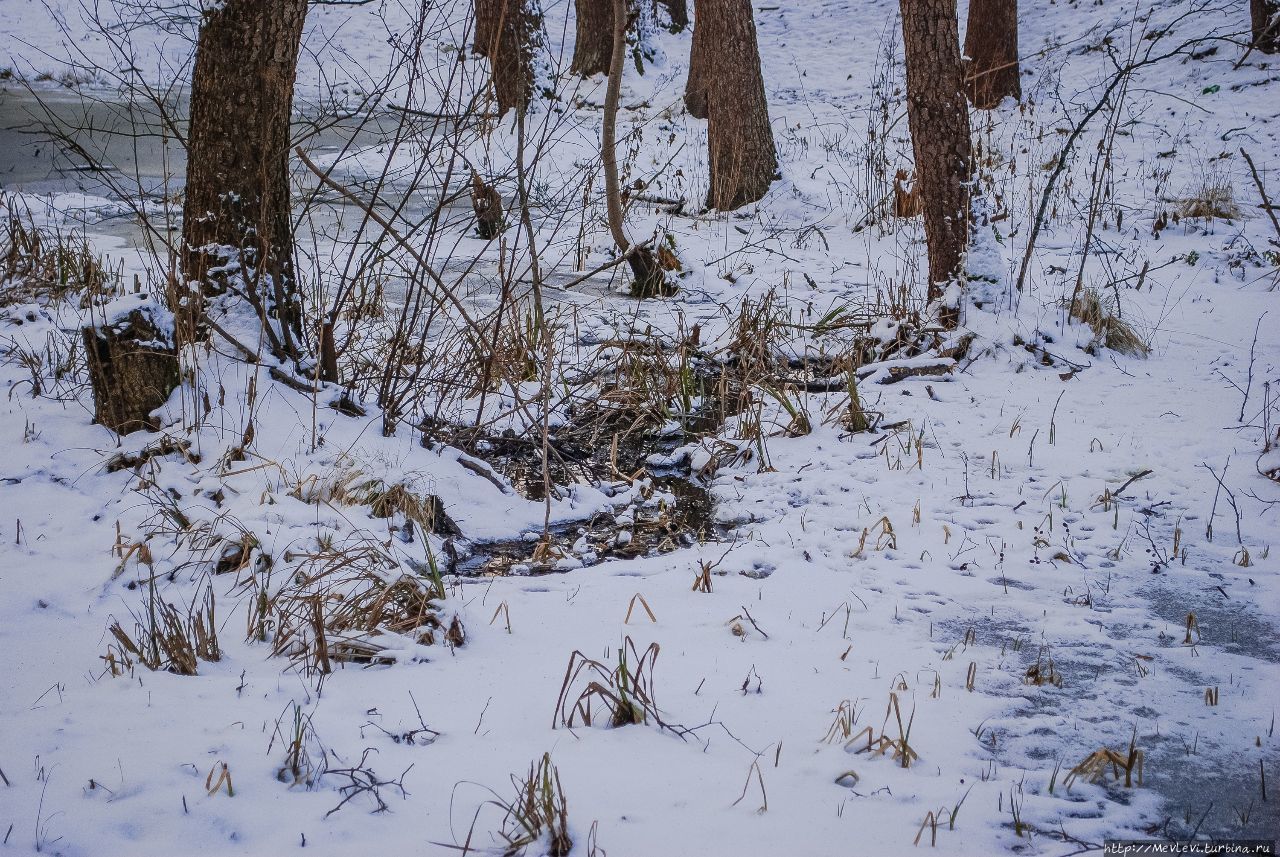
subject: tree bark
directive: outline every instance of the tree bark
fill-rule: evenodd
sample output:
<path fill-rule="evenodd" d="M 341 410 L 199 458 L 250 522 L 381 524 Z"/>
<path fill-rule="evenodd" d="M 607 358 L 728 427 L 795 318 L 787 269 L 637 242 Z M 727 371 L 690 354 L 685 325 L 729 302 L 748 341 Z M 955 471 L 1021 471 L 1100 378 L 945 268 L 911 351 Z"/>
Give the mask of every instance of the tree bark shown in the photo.
<path fill-rule="evenodd" d="M 148 308 L 139 308 L 110 323 L 83 328 L 82 333 L 95 403 L 95 421 L 121 434 L 157 427 L 150 416 L 151 412 L 162 405 L 179 382 L 179 366 L 172 330 L 156 322 Z"/>
<path fill-rule="evenodd" d="M 297 357 L 302 318 L 293 262 L 288 157 L 293 90 L 307 0 L 224 0 L 203 13 L 192 80 L 186 192 L 183 213 L 182 268 L 187 282 L 195 285 L 195 294 L 184 297 L 181 317 L 189 323 L 204 311 L 204 297 L 220 295 L 233 287 L 245 294 L 262 318 L 272 349 L 282 356 Z"/>
<path fill-rule="evenodd" d="M 661 6 L 666 12 L 668 31 L 674 33 L 681 32 L 689 26 L 689 20 L 687 0 L 655 0 L 655 12 L 657 6 Z"/>
<path fill-rule="evenodd" d="M 707 119 L 707 89 L 711 76 L 711 59 L 716 52 L 711 25 L 709 21 L 705 26 L 696 24 L 693 31 L 684 99 L 687 112 L 696 118 Z M 701 6 L 698 10 L 698 22 L 703 19 Z"/>
<path fill-rule="evenodd" d="M 612 0 L 575 0 L 575 45 L 571 68 L 572 73 L 584 77 L 608 73 L 612 54 L 614 25 Z"/>
<path fill-rule="evenodd" d="M 707 207 L 730 211 L 762 198 L 779 171 L 771 127 L 750 0 L 703 0 L 697 5 L 685 101 L 690 114 L 708 119 L 710 189 Z"/>
<path fill-rule="evenodd" d="M 527 108 L 532 97 L 535 83 L 534 59 L 541 42 L 542 15 L 537 0 L 474 0 L 475 34 L 473 53 L 490 59 L 492 81 L 499 118 L 512 109 L 523 110 Z"/>
<path fill-rule="evenodd" d="M 1018 0 L 970 0 L 964 51 L 966 58 L 966 87 L 969 98 L 975 107 L 986 110 L 996 108 L 1005 97 L 1021 100 L 1020 71 L 1018 49 Z"/>
<path fill-rule="evenodd" d="M 1250 6 L 1252 35 L 1254 47 L 1261 52 L 1271 54 L 1280 53 L 1280 0 L 1251 0 Z"/>
<path fill-rule="evenodd" d="M 963 68 L 959 48 L 956 0 L 900 0 L 905 52 L 908 118 L 913 144 L 917 183 L 922 198 L 929 267 L 928 299 L 933 302 L 943 297 L 947 284 L 958 280 L 968 240 L 972 160 L 969 118 L 964 90 Z M 944 308 L 941 320 L 950 327 L 959 320 L 956 308 Z"/>

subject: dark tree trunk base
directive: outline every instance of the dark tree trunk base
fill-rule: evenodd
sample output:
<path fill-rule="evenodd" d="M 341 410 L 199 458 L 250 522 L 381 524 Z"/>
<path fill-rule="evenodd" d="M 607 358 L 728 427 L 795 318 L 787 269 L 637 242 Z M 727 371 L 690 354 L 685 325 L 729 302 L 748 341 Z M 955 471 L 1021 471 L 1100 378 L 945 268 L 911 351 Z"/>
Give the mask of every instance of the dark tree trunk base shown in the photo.
<path fill-rule="evenodd" d="M 668 31 L 672 33 L 679 33 L 689 27 L 689 20 L 687 0 L 657 0 L 657 4 L 663 7 L 667 14 L 668 21 L 667 26 Z"/>
<path fill-rule="evenodd" d="M 490 60 L 491 78 L 499 119 L 512 109 L 525 110 L 533 95 L 535 80 L 533 63 L 535 51 L 540 48 L 541 14 L 538 6 L 525 0 L 474 0 L 475 34 L 472 52 Z"/>
<path fill-rule="evenodd" d="M 676 290 L 673 284 L 668 281 L 665 270 L 658 258 L 648 247 L 641 247 L 633 251 L 627 260 L 633 275 L 633 281 L 631 287 L 631 296 L 638 298 L 664 297 L 673 295 Z"/>
<path fill-rule="evenodd" d="M 613 34 L 613 16 L 611 0 L 575 0 L 575 44 L 570 73 L 586 78 L 598 74 L 608 74 L 612 54 Z"/>
<path fill-rule="evenodd" d="M 916 189 L 920 193 L 926 235 L 929 275 L 928 296 L 930 303 L 943 298 L 948 284 L 959 279 L 969 234 L 972 161 L 969 117 L 959 45 L 956 0 L 901 0 L 908 114 L 916 171 Z M 957 322 L 956 312 L 945 307 L 939 320 L 950 328 Z"/>
<path fill-rule="evenodd" d="M 141 429 L 155 430 L 158 426 L 149 414 L 163 405 L 179 382 L 179 366 L 177 354 L 170 341 L 171 334 L 157 326 L 147 309 L 136 309 L 112 325 L 84 328 L 82 332 L 94 397 L 96 421 L 122 435 Z"/>
<path fill-rule="evenodd" d="M 504 223 L 504 214 L 501 196 L 493 186 L 483 181 L 473 169 L 471 199 L 477 222 L 477 232 L 479 237 L 485 240 L 492 240 L 502 232 Z"/>
<path fill-rule="evenodd" d="M 293 265 L 292 218 L 289 181 L 290 120 L 298 52 L 307 9 L 307 0 L 223 0 L 202 14 L 191 86 L 187 171 L 183 212 L 181 262 L 184 283 L 195 287 L 175 290 L 181 328 L 202 338 L 208 333 L 201 321 L 206 300 L 225 294 L 233 281 L 262 318 L 272 353 L 291 360 L 301 356 L 302 307 Z"/>
<path fill-rule="evenodd" d="M 751 0 L 701 0 L 697 7 L 685 99 L 690 114 L 708 119 L 709 177 L 708 208 L 730 211 L 761 199 L 779 173 L 761 67 Z"/>

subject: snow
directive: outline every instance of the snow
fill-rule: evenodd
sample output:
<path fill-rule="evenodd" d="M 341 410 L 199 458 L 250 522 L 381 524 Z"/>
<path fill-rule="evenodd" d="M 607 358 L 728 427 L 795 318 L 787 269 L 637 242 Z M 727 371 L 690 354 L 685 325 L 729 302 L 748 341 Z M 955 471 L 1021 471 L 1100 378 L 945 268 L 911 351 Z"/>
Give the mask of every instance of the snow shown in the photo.
<path fill-rule="evenodd" d="M 1263 801 L 1256 778 L 1280 759 L 1273 728 L 1280 669 L 1277 484 L 1262 474 L 1275 467 L 1280 332 L 1274 236 L 1238 147 L 1248 149 L 1277 197 L 1277 62 L 1224 41 L 1201 59 L 1176 58 L 1135 76 L 1116 121 L 1113 217 L 1098 227 L 1083 273 L 1153 348 L 1146 360 L 1098 348 L 1088 326 L 1063 317 L 1079 269 L 1090 171 L 1105 119 L 1085 131 L 1033 258 L 1027 291 L 1012 290 L 1039 192 L 1068 127 L 1093 104 L 1113 67 L 1099 43 L 1108 32 L 1121 53 L 1187 5 L 1046 3 L 1023 17 L 1024 102 L 974 117 L 990 191 L 971 253 L 962 332 L 976 335 L 967 357 L 892 357 L 860 367 L 859 395 L 881 430 L 850 435 L 835 420 L 848 394 L 781 391 L 811 418 L 811 433 L 787 437 L 790 414 L 770 396 L 707 439 L 649 462 L 712 471 L 716 537 L 669 553 L 595 563 L 585 539 L 550 574 L 448 579 L 440 616 L 464 623 L 464 646 L 387 633 L 382 665 L 345 664 L 320 681 L 246 636 L 260 562 L 276 563 L 266 587 L 275 594 L 326 540 L 379 553 L 389 580 L 430 567 L 446 543 L 337 496 L 350 474 L 438 496 L 469 542 L 539 539 L 545 522 L 572 527 L 611 509 L 624 547 L 648 484 L 581 485 L 548 503 L 524 498 L 484 464 L 407 428 L 384 438 L 378 411 L 351 418 L 289 387 L 211 347 L 184 356 L 212 403 L 184 385 L 160 412 L 165 435 L 191 443 L 189 451 L 110 473 L 106 462 L 158 440 L 144 433 L 118 438 L 91 421 L 92 395 L 70 375 L 33 397 L 31 361 L 78 329 L 78 307 L 37 301 L 0 308 L 0 437 L 9 449 L 0 473 L 0 831 L 13 853 L 99 854 L 424 853 L 494 850 L 513 780 L 549 751 L 564 786 L 578 856 L 597 822 L 600 849 L 613 854 L 904 854 L 934 812 L 938 848 L 953 854 L 1071 854 L 1113 838 L 1199 833 L 1276 837 L 1276 789 Z M 776 299 L 802 327 L 841 307 L 886 309 L 902 286 L 923 290 L 923 235 L 918 223 L 865 224 L 867 133 L 887 98 L 889 164 L 910 167 L 891 50 L 896 2 L 814 2 L 756 9 L 764 73 L 784 177 L 760 204 L 730 216 L 633 209 L 630 234 L 671 233 L 687 273 L 674 300 L 629 302 L 616 276 L 554 293 L 566 361 L 637 333 L 677 344 L 696 323 L 707 350 L 728 342 L 742 302 Z M 698 203 L 706 193 L 705 126 L 680 110 L 688 35 L 659 35 L 660 58 L 642 80 L 628 66 L 619 152 L 652 193 Z M 189 677 L 144 669 L 112 678 L 104 661 L 111 621 L 144 613 L 149 579 L 184 612 L 213 587 L 223 656 Z M 313 6 L 298 91 L 308 104 L 355 96 L 390 63 L 387 30 L 403 31 L 412 8 Z M 652 677 L 662 720 L 686 729 L 552 725 L 572 652 L 614 668 L 625 640 L 660 646 Z M 67 44 L 108 64 L 109 47 L 84 29 L 74 0 L 0 0 L 0 66 L 62 77 Z M 556 142 L 539 168 L 548 199 L 572 199 L 597 145 L 602 81 L 563 85 L 564 111 L 544 110 L 531 137 L 554 132 Z M 131 280 L 165 273 L 141 247 L 99 234 L 85 212 L 114 213 L 121 201 L 50 193 L 5 199 L 48 224 L 78 224 Z M 208 556 L 158 514 L 169 503 L 224 537 L 255 536 L 245 571 L 211 575 Z M 1227 178 L 1242 216 L 1154 225 L 1211 172 Z M 1103 746 L 1124 754 L 1132 743 L 1144 753 L 1144 784 L 1065 782 L 1069 771 Z M 423 153 L 376 144 L 316 160 L 347 180 L 403 168 Z M 278 778 L 298 711 L 315 730 L 304 746 L 332 771 L 310 787 Z M 136 36 L 144 74 L 179 67 L 191 46 L 183 34 L 145 27 Z M 468 161 L 500 176 L 516 157 L 511 122 L 467 146 Z M 1174 39 L 1245 29 L 1246 3 L 1178 22 Z M 612 258 L 596 186 L 584 216 L 585 269 Z M 384 813 L 367 793 L 344 805 L 339 770 L 363 761 L 383 782 Z M 908 767 L 865 746 L 860 729 L 898 739 L 895 698 L 917 759 Z M 572 241 L 550 219 L 537 225 L 549 265 L 568 271 Z M 519 434 L 538 429 L 510 390 L 484 404 Z M 497 251 L 459 229 L 432 261 Z M 326 276 L 343 251 L 322 241 L 304 249 Z M 857 715 L 849 737 L 826 741 L 845 701 Z M 550 42 L 561 45 L 567 5 L 548 6 Z M 838 332 L 796 334 L 788 349 L 842 341 Z M 892 344 L 901 325 L 878 315 L 871 333 Z M 945 374 L 896 377 L 890 368 L 951 367 Z M 149 534 L 151 566 L 126 549 Z M 494 307 L 498 298 L 478 287 L 467 306 Z M 211 789 L 225 763 L 235 788 Z M 708 567 L 711 592 L 690 588 Z"/>

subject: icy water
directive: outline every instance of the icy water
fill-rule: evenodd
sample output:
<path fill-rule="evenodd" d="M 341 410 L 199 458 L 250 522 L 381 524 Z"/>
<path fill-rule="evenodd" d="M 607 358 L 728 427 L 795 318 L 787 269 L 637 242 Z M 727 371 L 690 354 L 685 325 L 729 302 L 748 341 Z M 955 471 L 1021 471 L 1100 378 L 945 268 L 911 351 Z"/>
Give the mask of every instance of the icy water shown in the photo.
<path fill-rule="evenodd" d="M 65 89 L 31 89 L 11 84 L 0 89 L 0 182 L 5 190 L 50 196 L 77 194 L 113 202 L 145 203 L 149 213 L 158 214 L 166 200 L 177 213 L 185 176 L 186 154 L 180 135 L 185 134 L 186 99 L 174 96 L 163 110 L 154 105 L 126 101 L 119 93 Z M 395 114 L 388 112 L 371 115 L 296 115 L 292 141 L 317 156 L 375 146 L 389 139 L 400 121 Z M 91 205 L 84 222 L 96 233 L 121 237 L 135 246 L 142 232 L 129 207 Z M 342 221 L 344 201 L 322 197 L 314 217 L 317 230 Z M 421 216 L 434 201 L 421 194 L 409 200 L 402 211 L 406 219 Z M 315 183 L 302 165 L 295 163 L 295 179 L 303 190 L 313 190 Z M 401 202 L 392 191 L 382 201 L 398 206 Z M 67 208 L 77 208 L 75 200 L 64 198 Z"/>
<path fill-rule="evenodd" d="M 145 247 L 144 228 L 134 213 L 139 206 L 161 235 L 178 230 L 185 171 L 185 99 L 175 96 L 163 111 L 151 104 L 128 103 L 118 92 L 59 88 L 31 89 L 12 83 L 0 87 L 0 190 L 51 197 L 59 215 L 94 234 L 121 238 L 129 248 Z M 393 139 L 403 117 L 391 110 L 378 113 L 338 116 L 301 113 L 294 118 L 293 141 L 316 159 L 384 146 Z M 350 235 L 364 219 L 364 211 L 336 192 L 322 187 L 299 161 L 292 159 L 296 198 L 307 201 L 298 227 L 306 245 L 315 236 L 323 246 Z M 440 204 L 436 189 L 424 185 L 410 189 L 398 187 L 394 175 L 377 192 L 378 210 L 393 217 L 399 231 L 408 235 Z M 457 259 L 434 260 L 445 279 L 463 278 L 467 301 L 491 298 L 498 290 L 497 264 L 487 258 L 477 265 L 465 252 Z M 544 297 L 553 302 L 572 297 L 564 288 L 572 285 L 573 296 L 610 296 L 623 286 L 615 271 L 582 282 L 579 270 L 544 270 Z M 445 219 L 470 225 L 473 217 L 469 197 L 446 203 Z M 361 197 L 370 197 L 360 181 L 344 178 Z M 388 296 L 395 300 L 395 281 Z M 535 226 L 542 215 L 534 210 Z"/>

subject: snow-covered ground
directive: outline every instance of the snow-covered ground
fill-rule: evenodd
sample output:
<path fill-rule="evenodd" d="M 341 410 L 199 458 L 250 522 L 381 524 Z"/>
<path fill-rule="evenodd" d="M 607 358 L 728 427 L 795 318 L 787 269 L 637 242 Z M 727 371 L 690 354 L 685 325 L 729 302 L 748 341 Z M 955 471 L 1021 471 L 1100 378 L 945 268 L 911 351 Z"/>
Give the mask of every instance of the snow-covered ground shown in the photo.
<path fill-rule="evenodd" d="M 557 765 L 577 855 L 893 855 L 932 845 L 951 854 L 1079 854 L 1115 837 L 1277 837 L 1275 702 L 1280 685 L 1279 489 L 1259 457 L 1280 422 L 1280 247 L 1240 149 L 1250 153 L 1273 199 L 1280 198 L 1280 61 L 1219 39 L 1143 69 L 1082 135 L 1031 263 L 1027 288 L 1013 289 L 1036 202 L 1069 130 L 1096 102 L 1119 56 L 1247 29 L 1245 4 L 1103 3 L 1022 2 L 1023 104 L 973 116 L 991 223 L 977 230 L 963 331 L 976 339 L 947 374 L 866 378 L 860 396 L 881 429 L 852 435 L 825 415 L 842 407 L 841 393 L 784 392 L 813 430 L 785 433 L 792 416 L 770 397 L 686 452 L 697 466 L 720 454 L 709 482 L 716 524 L 703 544 L 579 568 L 583 545 L 552 575 L 448 579 L 438 615 L 464 624 L 466 641 L 392 639 L 394 665 L 341 665 L 321 678 L 252 638 L 258 593 L 275 594 L 334 545 L 421 571 L 445 545 L 342 498 L 336 487 L 374 478 L 437 496 L 468 541 L 507 539 L 659 502 L 643 484 L 580 485 L 548 504 L 525 498 L 455 448 L 425 447 L 417 430 L 383 438 L 379 414 L 348 418 L 236 361 L 206 352 L 197 359 L 207 406 L 186 386 L 165 407 L 165 434 L 190 443 L 188 451 L 108 473 L 107 461 L 157 440 L 144 432 L 122 439 L 92 422 L 88 386 L 53 379 L 47 359 L 80 323 L 75 305 L 20 303 L 1 309 L 0 516 L 0 850 L 69 854 L 453 853 L 501 849 L 502 807 L 544 752 Z M 834 307 L 885 311 L 898 287 L 923 288 L 919 223 L 866 224 L 870 128 L 880 128 L 888 167 L 910 166 L 893 1 L 761 5 L 756 21 L 783 177 L 761 203 L 730 216 L 634 212 L 632 230 L 670 232 L 686 270 L 678 297 L 635 304 L 604 279 L 557 292 L 553 313 L 566 359 L 640 332 L 670 343 L 698 324 L 706 351 L 728 342 L 743 301 L 773 301 L 810 327 Z M 680 108 L 689 35 L 663 36 L 644 78 L 627 69 L 622 151 L 654 195 L 699 202 L 706 191 L 705 126 Z M 340 76 L 345 99 L 388 64 L 387 33 L 408 25 L 404 8 L 315 6 L 299 87 L 304 101 L 326 102 Z M 185 608 L 213 592 L 222 657 L 189 677 L 134 667 L 112 677 L 109 625 L 146 614 L 151 579 L 160 598 Z M 662 724 L 566 727 L 556 707 L 574 651 L 615 668 L 657 643 L 651 686 Z M 63 78 L 66 40 L 108 65 L 114 54 L 81 26 L 75 4 L 0 0 L 0 67 Z M 557 138 L 537 168 L 551 198 L 574 184 L 598 137 L 603 83 L 594 80 L 538 118 Z M 1150 346 L 1146 357 L 1106 349 L 1062 308 L 1080 274 Z M 540 218 L 539 242 L 564 282 L 578 241 L 588 268 L 611 257 L 596 184 L 579 235 Z M 70 193 L 8 196 L 4 204 L 54 226 L 120 202 Z M 1143 754 L 1132 783 L 1069 773 L 1097 750 Z M 1111 177 L 1083 269 L 1080 262 L 1096 153 L 1108 139 Z M 103 235 L 89 219 L 88 236 L 131 278 L 155 267 L 141 246 Z M 417 156 L 373 145 L 345 159 L 319 149 L 353 179 Z M 212 575 L 220 549 L 197 544 L 200 532 L 254 536 L 242 567 Z M 156 69 L 179 67 L 187 42 L 146 28 L 136 38 Z M 494 175 L 514 160 L 510 122 L 469 151 Z M 1205 194 L 1219 201 L 1219 218 L 1173 216 Z M 491 253 L 460 224 L 450 254 Z M 559 52 L 566 4 L 548 5 L 550 41 Z M 810 330 L 781 345 L 818 348 L 840 337 Z M 304 251 L 324 261 L 342 250 L 317 240 Z M 468 306 L 494 305 L 480 286 Z"/>

